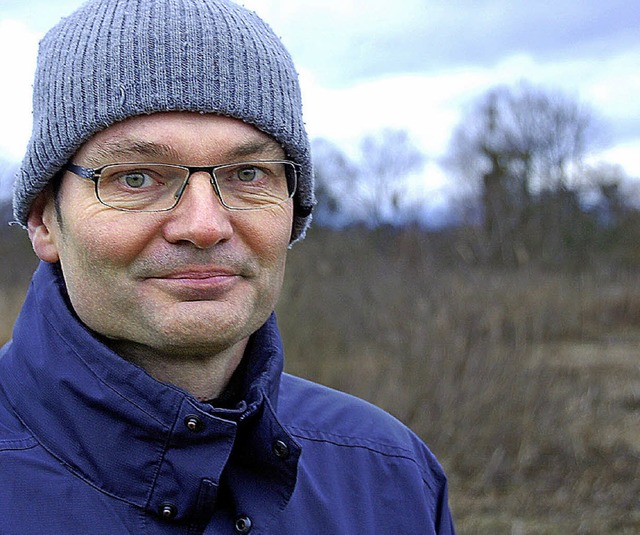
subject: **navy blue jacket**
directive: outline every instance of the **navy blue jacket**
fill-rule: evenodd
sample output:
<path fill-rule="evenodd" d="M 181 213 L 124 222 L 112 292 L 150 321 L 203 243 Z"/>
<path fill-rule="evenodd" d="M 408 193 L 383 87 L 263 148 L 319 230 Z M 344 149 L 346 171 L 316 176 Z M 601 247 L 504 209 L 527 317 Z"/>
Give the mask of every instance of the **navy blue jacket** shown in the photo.
<path fill-rule="evenodd" d="M 454 533 L 447 501 L 447 482 L 440 466 L 425 445 L 408 429 L 386 413 L 358 399 L 283 373 L 282 345 L 274 316 L 252 337 L 244 359 L 223 399 L 204 404 L 175 386 L 159 382 L 103 345 L 77 318 L 71 309 L 57 265 L 43 264 L 37 270 L 11 340 L 0 352 L 0 534 L 9 535 L 225 534 L 232 533 L 300 535 Z"/>

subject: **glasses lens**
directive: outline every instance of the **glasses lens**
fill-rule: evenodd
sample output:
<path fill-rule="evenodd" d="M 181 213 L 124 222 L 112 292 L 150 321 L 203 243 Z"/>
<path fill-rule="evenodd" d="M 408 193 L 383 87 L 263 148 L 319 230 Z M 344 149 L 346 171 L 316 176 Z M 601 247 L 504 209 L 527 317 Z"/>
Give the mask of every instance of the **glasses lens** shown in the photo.
<path fill-rule="evenodd" d="M 98 198 L 105 205 L 125 211 L 163 211 L 172 209 L 176 205 L 185 186 L 190 172 L 189 168 L 168 164 L 142 163 L 132 164 L 112 164 L 102 168 L 97 185 Z M 233 209 L 245 210 L 258 209 L 280 204 L 294 195 L 297 183 L 296 168 L 293 163 L 284 161 L 260 161 L 231 164 L 212 168 L 190 168 L 194 171 L 213 170 L 219 195 L 224 206 Z"/>
<path fill-rule="evenodd" d="M 290 162 L 246 162 L 221 166 L 215 169 L 215 177 L 223 204 L 229 208 L 238 209 L 257 209 L 280 204 L 293 196 L 295 192 L 297 179 L 295 165 Z"/>
<path fill-rule="evenodd" d="M 116 164 L 103 167 L 97 186 L 98 197 L 101 202 L 114 208 L 130 211 L 158 211 L 171 209 L 178 201 L 177 193 L 189 174 L 186 169 L 175 166 L 159 164 L 136 163 L 138 164 Z"/>

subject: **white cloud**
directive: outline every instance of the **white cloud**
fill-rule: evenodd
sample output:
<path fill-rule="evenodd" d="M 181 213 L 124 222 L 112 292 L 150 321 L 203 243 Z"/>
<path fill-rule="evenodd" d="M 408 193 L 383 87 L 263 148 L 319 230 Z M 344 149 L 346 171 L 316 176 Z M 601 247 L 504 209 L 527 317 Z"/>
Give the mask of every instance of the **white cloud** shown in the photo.
<path fill-rule="evenodd" d="M 37 46 L 40 35 L 31 31 L 23 22 L 5 19 L 0 21 L 0 48 L 3 52 L 0 56 L 0 70 L 3 74 L 3 81 L 0 85 L 0 155 L 16 160 L 22 156 L 31 131 L 31 94 L 32 80 L 35 69 Z"/>
<path fill-rule="evenodd" d="M 537 62 L 529 56 L 521 54 L 509 57 L 492 67 L 461 68 L 434 74 L 419 74 L 390 76 L 356 83 L 344 88 L 330 88 L 321 86 L 310 72 L 303 72 L 301 76 L 307 121 L 312 134 L 340 138 L 354 137 L 379 126 L 404 127 L 419 133 L 428 152 L 439 152 L 446 146 L 442 138 L 447 138 L 463 112 L 464 107 L 492 87 L 502 84 L 514 84 L 523 80 L 552 91 L 558 90 L 593 108 L 596 113 L 612 121 L 629 116 L 640 117 L 640 73 L 632 71 L 638 56 L 631 53 L 624 53 L 612 58 L 588 61 Z"/>
<path fill-rule="evenodd" d="M 597 159 L 621 165 L 630 178 L 636 181 L 640 181 L 640 158 L 637 157 L 640 153 L 640 139 L 617 145 L 600 153 L 595 155 Z"/>

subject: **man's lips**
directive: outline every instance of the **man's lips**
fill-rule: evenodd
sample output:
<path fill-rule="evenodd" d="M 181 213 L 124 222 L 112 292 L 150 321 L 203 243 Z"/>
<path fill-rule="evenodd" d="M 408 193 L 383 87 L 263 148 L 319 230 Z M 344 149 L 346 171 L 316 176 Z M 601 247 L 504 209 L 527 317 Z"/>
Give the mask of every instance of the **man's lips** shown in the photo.
<path fill-rule="evenodd" d="M 151 277 L 149 278 L 183 280 L 201 280 L 225 277 L 232 277 L 239 276 L 237 272 L 229 270 L 208 270 L 204 271 L 196 270 L 187 270 L 185 271 L 172 272 L 157 276 Z"/>
<path fill-rule="evenodd" d="M 186 300 L 213 300 L 219 298 L 242 278 L 241 273 L 235 270 L 215 268 L 203 270 L 197 269 L 187 269 L 167 272 L 146 277 L 146 280 L 162 287 L 169 292 L 177 295 Z"/>
<path fill-rule="evenodd" d="M 245 276 L 247 272 L 247 267 L 239 262 L 209 263 L 176 262 L 165 265 L 147 265 L 138 270 L 138 277 L 149 279 L 205 279 L 219 277 Z"/>

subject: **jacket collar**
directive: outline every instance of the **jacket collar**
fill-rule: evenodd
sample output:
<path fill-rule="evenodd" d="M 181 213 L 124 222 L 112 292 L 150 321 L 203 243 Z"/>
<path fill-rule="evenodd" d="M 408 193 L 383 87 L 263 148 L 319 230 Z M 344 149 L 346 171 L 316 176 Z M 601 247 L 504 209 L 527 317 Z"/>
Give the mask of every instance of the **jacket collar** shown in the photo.
<path fill-rule="evenodd" d="M 197 514 L 197 503 L 212 502 L 234 445 L 238 428 L 245 420 L 252 429 L 241 433 L 258 441 L 250 447 L 267 460 L 273 439 L 288 435 L 274 415 L 283 363 L 283 351 L 274 316 L 252 337 L 244 357 L 242 374 L 237 379 L 240 402 L 235 408 L 219 408 L 201 402 L 177 387 L 156 381 L 142 369 L 124 360 L 99 341 L 78 319 L 71 308 L 58 265 L 42 263 L 36 272 L 14 331 L 13 345 L 2 360 L 2 366 L 13 368 L 6 376 L 12 404 L 23 422 L 46 449 L 80 477 L 104 492 L 134 505 L 157 511 L 167 502 L 175 504 L 179 517 Z M 195 431 L 186 424 L 194 416 L 199 423 Z M 292 471 L 299 455 L 297 450 L 292 457 Z"/>

